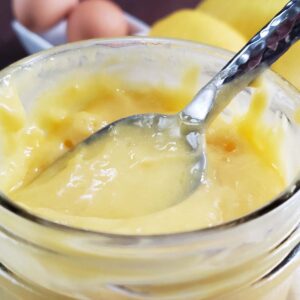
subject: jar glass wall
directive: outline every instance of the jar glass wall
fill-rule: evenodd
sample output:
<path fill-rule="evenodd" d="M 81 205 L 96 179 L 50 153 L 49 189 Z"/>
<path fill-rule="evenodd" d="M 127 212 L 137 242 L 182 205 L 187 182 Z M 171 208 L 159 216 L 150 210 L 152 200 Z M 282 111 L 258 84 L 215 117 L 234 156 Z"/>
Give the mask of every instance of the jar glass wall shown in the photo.
<path fill-rule="evenodd" d="M 270 99 L 265 118 L 269 123 L 278 122 L 283 126 L 285 137 L 282 153 L 284 169 L 290 186 L 282 195 L 264 207 L 241 219 L 216 227 L 184 233 L 149 236 L 132 236 L 101 233 L 59 225 L 35 216 L 7 200 L 3 195 L 0 200 L 0 294 L 2 300 L 19 299 L 93 299 L 117 300 L 126 299 L 165 299 L 262 300 L 286 300 L 293 272 L 299 263 L 300 233 L 299 227 L 300 213 L 300 196 L 297 192 L 300 184 L 296 177 L 300 170 L 300 159 L 297 154 L 300 144 L 300 126 L 294 119 L 294 111 L 300 107 L 299 94 L 286 82 L 270 70 L 265 76 Z M 116 74 L 129 82 L 137 84 L 176 86 L 181 84 L 186 70 L 198 67 L 201 71 L 197 88 L 205 84 L 230 58 L 231 54 L 226 51 L 199 44 L 169 40 L 141 38 L 129 38 L 110 40 L 97 40 L 63 46 L 25 59 L 0 73 L 0 97 L 5 97 L 14 89 L 24 104 L 26 111 L 30 111 L 39 95 L 54 87 L 66 78 L 85 78 L 100 71 L 112 76 Z M 248 88 L 236 97 L 226 112 L 229 116 L 240 111 L 240 104 L 248 105 L 255 88 Z"/>

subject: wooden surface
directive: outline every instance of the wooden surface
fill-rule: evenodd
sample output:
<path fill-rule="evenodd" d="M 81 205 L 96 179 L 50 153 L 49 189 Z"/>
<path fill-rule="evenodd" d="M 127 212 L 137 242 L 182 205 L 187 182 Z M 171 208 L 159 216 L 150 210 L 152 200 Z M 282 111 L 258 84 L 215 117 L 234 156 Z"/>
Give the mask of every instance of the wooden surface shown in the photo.
<path fill-rule="evenodd" d="M 150 24 L 151 24 L 156 20 L 175 10 L 182 8 L 191 8 L 198 4 L 201 0 L 116 0 L 116 2 L 126 11 Z M 0 0 L 0 69 L 27 55 L 17 39 L 11 28 L 12 13 L 11 10 L 11 0 Z"/>
<path fill-rule="evenodd" d="M 12 13 L 10 7 L 10 0 L 0 0 L 0 69 L 13 62 L 25 56 L 26 54 L 19 42 L 15 36 L 11 28 Z"/>

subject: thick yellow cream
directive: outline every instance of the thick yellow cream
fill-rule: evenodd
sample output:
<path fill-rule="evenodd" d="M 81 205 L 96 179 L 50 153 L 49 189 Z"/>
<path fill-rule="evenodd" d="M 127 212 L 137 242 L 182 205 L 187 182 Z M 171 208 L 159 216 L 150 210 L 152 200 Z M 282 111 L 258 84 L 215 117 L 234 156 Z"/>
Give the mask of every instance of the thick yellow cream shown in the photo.
<path fill-rule="evenodd" d="M 51 202 L 51 209 L 70 215 L 111 219 L 139 217 L 163 210 L 180 202 L 188 196 L 192 187 L 189 183 L 191 179 L 191 171 L 196 162 L 195 157 L 185 141 L 178 136 L 169 135 L 168 130 L 157 132 L 153 129 L 145 126 L 139 127 L 121 123 L 108 130 L 107 135 L 101 135 L 75 149 L 70 155 L 63 157 L 35 180 L 12 194 L 12 198 L 32 208 L 48 207 Z M 40 194 L 47 195 L 47 197 L 39 197 Z"/>
<path fill-rule="evenodd" d="M 285 184 L 280 170 L 278 150 L 280 139 L 280 133 L 263 126 L 260 116 L 265 106 L 265 91 L 258 87 L 248 114 L 227 123 L 220 117 L 212 124 L 207 133 L 207 149 L 208 165 L 206 183 L 202 185 L 193 193 L 181 201 L 176 198 L 188 183 L 188 174 L 180 172 L 191 159 L 184 144 L 175 143 L 175 151 L 169 151 L 173 144 L 164 141 L 164 145 L 168 145 L 165 151 L 157 152 L 138 131 L 128 133 L 135 136 L 141 146 L 129 161 L 131 146 L 122 140 L 107 141 L 103 144 L 96 142 L 92 152 L 86 153 L 83 148 L 56 176 L 56 171 L 51 170 L 30 185 L 32 180 L 65 152 L 71 149 L 78 143 L 107 124 L 122 117 L 134 114 L 151 112 L 172 113 L 178 112 L 193 96 L 189 85 L 174 89 L 163 87 L 131 86 L 120 80 L 98 75 L 90 79 L 82 82 L 66 83 L 55 90 L 43 94 L 30 114 L 25 116 L 22 106 L 17 100 L 11 102 L 0 100 L 2 112 L 6 117 L 6 121 L 0 127 L 1 140 L 6 161 L 0 171 L 0 188 L 21 205 L 39 215 L 57 222 L 100 231 L 133 234 L 145 234 L 178 232 L 212 226 L 240 217 L 264 205 L 280 192 Z"/>

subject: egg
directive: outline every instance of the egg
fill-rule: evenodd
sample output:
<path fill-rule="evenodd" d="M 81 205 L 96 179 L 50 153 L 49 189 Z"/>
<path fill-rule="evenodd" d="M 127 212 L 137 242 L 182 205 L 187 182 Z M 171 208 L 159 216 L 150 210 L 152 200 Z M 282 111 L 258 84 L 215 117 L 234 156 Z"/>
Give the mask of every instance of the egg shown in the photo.
<path fill-rule="evenodd" d="M 73 10 L 68 19 L 68 26 L 67 31 L 68 41 L 72 42 L 75 41 L 103 37 L 114 37 L 127 35 L 129 31 L 129 26 L 122 10 L 118 5 L 108 0 L 86 0 L 82 2 Z"/>
<path fill-rule="evenodd" d="M 79 4 L 79 0 L 13 0 L 13 11 L 16 18 L 20 22 L 29 29 L 36 32 L 43 32 L 50 28 L 69 14 L 74 7 Z"/>

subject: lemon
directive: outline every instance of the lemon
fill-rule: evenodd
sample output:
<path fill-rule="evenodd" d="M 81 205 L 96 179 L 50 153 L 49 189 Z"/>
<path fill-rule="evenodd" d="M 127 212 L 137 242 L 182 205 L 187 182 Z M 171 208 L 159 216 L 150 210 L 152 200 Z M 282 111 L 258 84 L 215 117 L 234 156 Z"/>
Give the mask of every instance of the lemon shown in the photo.
<path fill-rule="evenodd" d="M 227 1 L 219 0 L 206 0 L 198 6 L 197 10 L 203 14 L 207 14 L 212 17 L 219 19 L 236 30 L 247 40 L 249 39 L 257 32 L 268 22 L 270 21 L 275 14 L 281 10 L 288 1 L 289 0 L 225 0 Z M 300 44 L 296 44 L 277 62 L 276 62 L 272 68 L 300 90 Z"/>
<path fill-rule="evenodd" d="M 225 23 L 211 16 L 200 11 L 185 9 L 176 12 L 170 15 L 154 24 L 150 32 L 150 36 L 178 38 L 195 41 L 219 47 L 233 51 L 237 51 L 245 44 L 246 40 L 242 35 Z"/>
<path fill-rule="evenodd" d="M 238 31 L 243 34 L 247 40 L 249 39 L 258 31 L 269 21 L 273 18 L 273 16 L 283 8 L 288 1 L 289 0 L 225 0 L 205 0 L 198 6 L 198 10 L 216 18 L 221 20 L 234 28 Z"/>

